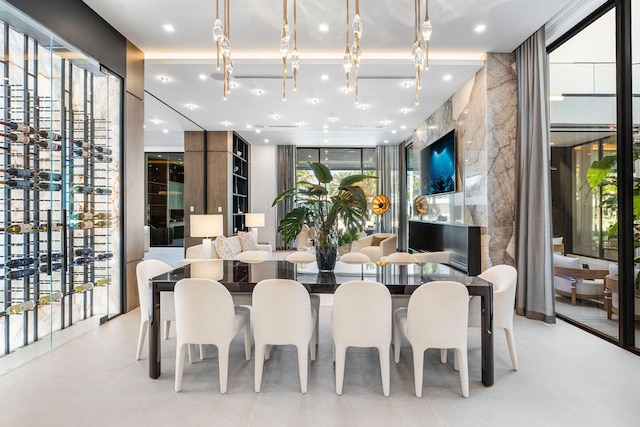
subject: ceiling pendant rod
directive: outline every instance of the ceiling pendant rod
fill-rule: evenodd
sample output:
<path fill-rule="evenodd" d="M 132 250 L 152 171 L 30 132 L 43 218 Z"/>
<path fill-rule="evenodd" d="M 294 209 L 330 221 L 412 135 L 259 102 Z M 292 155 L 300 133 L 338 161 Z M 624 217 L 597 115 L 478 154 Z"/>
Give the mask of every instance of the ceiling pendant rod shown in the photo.
<path fill-rule="evenodd" d="M 217 51 L 217 58 L 216 69 L 220 71 L 220 42 L 222 35 L 221 29 L 222 25 L 219 16 L 219 0 L 216 0 L 216 17 L 213 31 L 214 39 L 216 43 Z"/>
<path fill-rule="evenodd" d="M 355 46 L 353 57 L 354 55 L 355 69 L 355 103 L 358 104 L 359 102 L 359 79 L 358 79 L 360 60 L 360 31 L 356 28 L 360 28 L 359 0 L 355 0 L 354 30 L 354 48 Z"/>
<path fill-rule="evenodd" d="M 349 73 L 352 67 L 353 61 L 349 44 L 349 0 L 346 0 L 346 21 L 345 28 L 346 40 L 346 44 L 345 53 L 343 61 L 343 65 L 346 75 L 346 88 L 348 92 L 350 85 Z"/>
<path fill-rule="evenodd" d="M 288 48 L 289 37 L 288 33 L 287 10 L 287 0 L 283 0 L 283 26 L 281 36 L 280 51 L 281 51 L 283 66 L 283 92 L 282 97 L 283 101 L 286 100 L 286 68 Z"/>
<path fill-rule="evenodd" d="M 427 70 L 429 69 L 429 59 L 428 54 L 429 46 L 429 42 L 432 30 L 432 27 L 430 22 L 429 13 L 429 4 L 428 0 L 425 0 L 425 17 L 424 21 L 422 25 L 422 33 L 424 41 L 425 47 L 424 58 L 425 56 L 425 62 L 424 69 Z"/>
<path fill-rule="evenodd" d="M 291 57 L 291 63 L 293 75 L 293 80 L 294 84 L 293 87 L 294 91 L 297 90 L 297 74 L 299 67 L 299 58 L 297 50 L 297 0 L 294 0 L 294 20 L 293 43 L 293 49 Z"/>

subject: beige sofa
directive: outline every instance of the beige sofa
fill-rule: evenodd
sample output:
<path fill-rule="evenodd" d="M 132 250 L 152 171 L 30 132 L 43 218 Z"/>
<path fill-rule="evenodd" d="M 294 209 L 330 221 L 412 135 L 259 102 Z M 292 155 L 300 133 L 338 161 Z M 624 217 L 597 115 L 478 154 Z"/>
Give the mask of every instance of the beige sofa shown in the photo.
<path fill-rule="evenodd" d="M 231 236 L 227 238 L 230 242 L 234 252 L 234 259 L 238 259 L 242 260 L 251 258 L 252 252 L 254 253 L 264 251 L 268 253 L 266 259 L 271 259 L 272 251 L 271 245 L 267 244 L 257 244 L 258 251 L 242 251 L 242 247 L 238 236 Z M 202 244 L 200 244 L 187 248 L 185 257 L 188 259 L 202 259 Z M 214 245 L 214 240 L 212 240 L 211 246 L 211 259 L 217 259 L 219 258 Z M 255 254 L 260 257 L 265 254 L 259 253 Z"/>
<path fill-rule="evenodd" d="M 581 260 L 578 258 L 554 254 L 554 281 L 555 293 L 567 297 L 571 298 L 571 304 L 576 305 L 578 299 L 604 299 L 604 278 L 609 272 L 608 270 L 592 269 L 584 269 Z"/>
<path fill-rule="evenodd" d="M 362 238 L 352 243 L 351 248 L 351 252 L 359 252 L 366 255 L 374 262 L 379 261 L 382 256 L 387 256 L 396 251 L 397 235 L 388 233 L 376 233 Z"/>

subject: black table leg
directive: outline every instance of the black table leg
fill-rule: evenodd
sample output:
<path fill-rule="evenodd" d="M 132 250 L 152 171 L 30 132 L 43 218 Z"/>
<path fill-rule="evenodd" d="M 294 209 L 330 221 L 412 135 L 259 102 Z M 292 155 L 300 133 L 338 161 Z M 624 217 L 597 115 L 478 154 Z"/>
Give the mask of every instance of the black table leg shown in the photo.
<path fill-rule="evenodd" d="M 161 323 L 160 316 L 160 292 L 157 288 L 157 284 L 153 283 L 150 287 L 149 322 L 149 342 L 149 377 L 156 380 L 160 375 L 161 369 L 160 327 Z"/>
<path fill-rule="evenodd" d="M 485 386 L 492 386 L 494 383 L 494 354 L 493 331 L 493 292 L 491 287 L 487 287 L 483 295 L 481 295 L 481 306 L 482 314 L 481 318 L 482 340 L 481 344 L 482 350 L 482 381 Z"/>

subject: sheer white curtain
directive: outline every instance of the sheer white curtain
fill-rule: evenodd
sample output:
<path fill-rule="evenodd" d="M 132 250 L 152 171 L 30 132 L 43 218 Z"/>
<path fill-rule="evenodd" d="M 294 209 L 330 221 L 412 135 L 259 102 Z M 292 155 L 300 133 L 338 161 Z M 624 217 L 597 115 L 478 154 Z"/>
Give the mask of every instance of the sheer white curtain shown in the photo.
<path fill-rule="evenodd" d="M 555 307 L 553 283 L 551 201 L 550 172 L 550 138 L 548 68 L 544 28 L 541 28 L 520 46 L 516 50 L 518 90 L 517 170 L 516 197 L 516 237 L 517 241 L 516 262 L 518 273 L 518 282 L 516 304 L 516 312 L 529 318 L 555 323 Z"/>

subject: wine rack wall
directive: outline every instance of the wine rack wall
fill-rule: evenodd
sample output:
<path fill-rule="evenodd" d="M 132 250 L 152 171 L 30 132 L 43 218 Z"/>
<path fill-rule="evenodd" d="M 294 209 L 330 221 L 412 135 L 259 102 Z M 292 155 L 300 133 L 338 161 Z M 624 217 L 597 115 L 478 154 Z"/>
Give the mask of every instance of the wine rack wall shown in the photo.
<path fill-rule="evenodd" d="M 64 329 L 82 320 L 110 317 L 121 312 L 119 205 L 119 160 L 122 80 L 97 67 L 73 62 L 57 52 L 62 48 L 43 44 L 0 20 L 0 46 L 4 53 L 0 66 L 0 237 L 0 356 L 44 338 L 55 339 L 54 331 Z"/>

